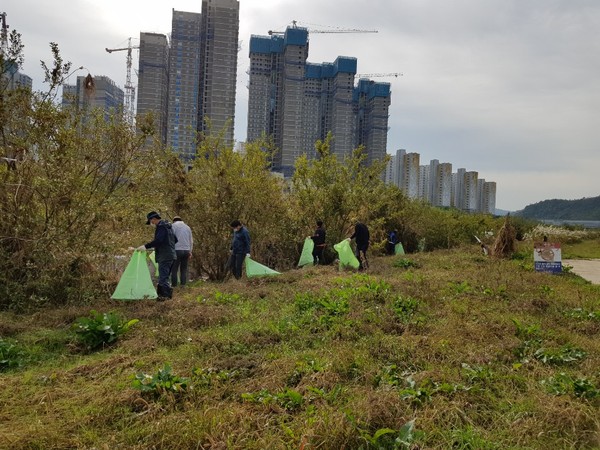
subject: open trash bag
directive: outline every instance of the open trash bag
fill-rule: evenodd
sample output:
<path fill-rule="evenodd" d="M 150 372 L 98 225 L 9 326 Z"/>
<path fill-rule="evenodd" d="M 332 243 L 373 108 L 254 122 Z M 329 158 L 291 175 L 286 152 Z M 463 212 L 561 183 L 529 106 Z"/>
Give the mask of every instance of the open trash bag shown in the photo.
<path fill-rule="evenodd" d="M 120 279 L 115 291 L 111 297 L 112 299 L 127 300 L 136 300 L 148 298 L 153 299 L 157 298 L 157 293 L 152 282 L 149 269 L 146 260 L 146 252 L 135 250 L 125 270 Z"/>
<path fill-rule="evenodd" d="M 306 265 L 313 265 L 314 261 L 312 254 L 314 247 L 314 241 L 310 238 L 306 238 L 304 244 L 300 258 L 298 264 L 299 267 L 302 267 Z"/>
<path fill-rule="evenodd" d="M 402 243 L 397 243 L 395 246 L 395 255 L 404 255 L 405 253 Z"/>
<path fill-rule="evenodd" d="M 253 260 L 248 256 L 246 256 L 245 260 L 246 276 L 249 278 L 258 276 L 275 275 L 279 275 L 280 273 L 261 264 Z"/>
<path fill-rule="evenodd" d="M 148 256 L 152 263 L 153 263 L 155 270 L 155 272 L 154 276 L 158 278 L 159 274 L 158 264 L 155 259 L 155 252 L 153 251 L 151 252 L 150 252 Z"/>
<path fill-rule="evenodd" d="M 353 251 L 348 240 L 344 240 L 339 243 L 334 245 L 334 248 L 338 254 L 340 263 L 340 269 L 348 266 L 358 270 L 360 264 Z"/>

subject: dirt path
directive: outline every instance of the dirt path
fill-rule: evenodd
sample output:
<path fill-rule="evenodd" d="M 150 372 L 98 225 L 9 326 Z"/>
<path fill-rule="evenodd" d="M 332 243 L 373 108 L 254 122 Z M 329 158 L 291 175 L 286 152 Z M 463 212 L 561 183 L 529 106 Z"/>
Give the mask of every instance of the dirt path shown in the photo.
<path fill-rule="evenodd" d="M 585 260 L 583 259 L 579 260 L 563 259 L 562 264 L 563 266 L 567 265 L 573 267 L 572 272 L 578 275 L 594 284 L 600 284 L 600 259 L 591 259 Z"/>

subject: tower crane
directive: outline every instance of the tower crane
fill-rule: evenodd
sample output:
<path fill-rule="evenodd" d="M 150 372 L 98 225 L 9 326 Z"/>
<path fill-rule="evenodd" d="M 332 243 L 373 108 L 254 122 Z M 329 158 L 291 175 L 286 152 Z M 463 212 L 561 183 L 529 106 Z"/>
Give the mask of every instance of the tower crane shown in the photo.
<path fill-rule="evenodd" d="M 389 77 L 396 77 L 403 76 L 403 73 L 362 73 L 360 74 L 356 74 L 356 77 L 361 78 L 370 78 Z"/>
<path fill-rule="evenodd" d="M 333 34 L 342 33 L 378 33 L 378 30 L 349 29 L 342 28 L 324 29 L 319 29 L 307 28 L 309 33 L 329 33 Z M 285 31 L 277 31 L 269 30 L 268 33 L 270 35 L 281 35 L 285 34 Z M 293 19 L 292 24 L 292 28 L 298 28 L 297 21 Z"/>
<path fill-rule="evenodd" d="M 126 63 L 127 69 L 125 87 L 125 109 L 128 123 L 133 126 L 134 124 L 134 114 L 135 92 L 135 88 L 132 83 L 131 79 L 132 59 L 132 49 L 140 49 L 139 45 L 133 46 L 131 36 L 128 40 L 128 47 L 110 49 L 106 48 L 106 52 L 110 53 L 118 51 L 127 51 L 127 58 Z"/>

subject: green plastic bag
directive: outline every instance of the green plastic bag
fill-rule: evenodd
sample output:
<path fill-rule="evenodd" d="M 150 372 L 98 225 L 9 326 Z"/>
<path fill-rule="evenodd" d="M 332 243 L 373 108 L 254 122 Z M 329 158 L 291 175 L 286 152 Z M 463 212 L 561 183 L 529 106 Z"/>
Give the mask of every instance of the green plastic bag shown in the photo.
<path fill-rule="evenodd" d="M 339 264 L 341 269 L 348 266 L 358 270 L 360 264 L 353 251 L 350 245 L 350 241 L 344 240 L 339 243 L 334 245 L 334 248 L 338 254 L 340 263 Z"/>
<path fill-rule="evenodd" d="M 151 252 L 150 252 L 148 256 L 151 261 L 153 264 L 155 269 L 155 273 L 154 276 L 158 278 L 159 274 L 158 264 L 155 259 L 155 252 L 153 251 Z"/>
<path fill-rule="evenodd" d="M 397 243 L 395 246 L 395 255 L 404 255 L 405 253 L 402 243 Z"/>
<path fill-rule="evenodd" d="M 279 275 L 280 273 L 261 264 L 251 259 L 250 257 L 246 256 L 245 260 L 246 274 L 248 278 L 259 276 L 275 275 Z"/>
<path fill-rule="evenodd" d="M 120 279 L 115 291 L 111 297 L 112 299 L 127 300 L 136 300 L 148 298 L 153 299 L 157 298 L 157 293 L 152 282 L 149 269 L 146 260 L 146 252 L 135 250 L 125 270 Z"/>
<path fill-rule="evenodd" d="M 313 265 L 314 261 L 312 254 L 314 247 L 314 241 L 310 238 L 306 238 L 304 244 L 300 258 L 298 264 L 299 267 L 302 267 L 306 265 Z"/>

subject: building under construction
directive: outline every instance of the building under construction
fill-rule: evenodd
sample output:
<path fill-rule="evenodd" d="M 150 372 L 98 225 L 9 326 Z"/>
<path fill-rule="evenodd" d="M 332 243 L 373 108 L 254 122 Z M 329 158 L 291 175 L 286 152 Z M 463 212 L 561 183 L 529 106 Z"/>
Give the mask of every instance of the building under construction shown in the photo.
<path fill-rule="evenodd" d="M 364 79 L 359 80 L 358 86 L 354 85 L 357 66 L 356 58 L 339 56 L 334 62 L 318 64 L 308 63 L 309 32 L 307 28 L 293 26 L 286 29 L 285 33 L 273 33 L 268 36 L 252 36 L 250 42 L 249 94 L 247 140 L 252 141 L 264 135 L 271 136 L 278 151 L 273 160 L 273 169 L 289 176 L 293 173 L 295 161 L 302 153 L 312 158 L 315 154 L 314 144 L 317 139 L 324 139 L 330 131 L 334 137 L 330 150 L 339 157 L 350 155 L 353 149 L 359 145 L 365 145 L 369 160 L 382 158 L 386 156 L 388 117 L 391 93 L 389 83 L 377 83 Z"/>

